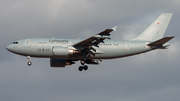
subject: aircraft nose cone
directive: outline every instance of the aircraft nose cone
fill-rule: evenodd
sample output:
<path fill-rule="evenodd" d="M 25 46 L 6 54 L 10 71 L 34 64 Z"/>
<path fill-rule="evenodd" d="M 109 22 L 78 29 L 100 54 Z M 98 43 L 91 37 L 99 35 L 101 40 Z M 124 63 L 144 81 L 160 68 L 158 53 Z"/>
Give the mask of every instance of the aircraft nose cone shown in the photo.
<path fill-rule="evenodd" d="M 5 48 L 9 51 L 11 50 L 11 49 L 10 45 L 9 45 Z"/>

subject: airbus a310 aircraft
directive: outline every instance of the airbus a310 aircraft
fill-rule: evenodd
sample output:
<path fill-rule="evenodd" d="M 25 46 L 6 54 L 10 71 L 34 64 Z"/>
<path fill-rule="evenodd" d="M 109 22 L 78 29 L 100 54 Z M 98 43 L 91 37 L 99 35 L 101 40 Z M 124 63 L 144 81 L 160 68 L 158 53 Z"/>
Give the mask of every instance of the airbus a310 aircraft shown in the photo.
<path fill-rule="evenodd" d="M 83 65 L 79 67 L 79 71 L 86 70 L 88 69 L 88 66 L 84 64 L 97 64 L 101 63 L 103 59 L 107 59 L 120 58 L 130 56 L 147 52 L 152 50 L 159 49 L 165 49 L 171 44 L 167 43 L 165 43 L 175 37 L 163 37 L 171 18 L 173 14 L 171 13 L 163 13 L 148 27 L 138 36 L 136 38 L 129 40 L 118 41 L 116 40 L 107 40 L 110 39 L 110 32 L 115 31 L 117 27 L 111 28 L 112 29 L 107 29 L 98 34 L 91 36 L 91 37 L 84 40 L 76 39 L 68 39 L 46 38 L 30 38 L 26 39 L 18 40 L 6 47 L 6 49 L 13 53 L 24 56 L 26 56 L 29 61 L 28 60 L 28 64 L 30 67 L 32 63 L 31 61 L 31 57 L 44 58 L 50 58 L 50 66 L 53 67 L 64 67 L 70 65 L 75 64 L 75 62 L 80 60 L 80 63 Z"/>

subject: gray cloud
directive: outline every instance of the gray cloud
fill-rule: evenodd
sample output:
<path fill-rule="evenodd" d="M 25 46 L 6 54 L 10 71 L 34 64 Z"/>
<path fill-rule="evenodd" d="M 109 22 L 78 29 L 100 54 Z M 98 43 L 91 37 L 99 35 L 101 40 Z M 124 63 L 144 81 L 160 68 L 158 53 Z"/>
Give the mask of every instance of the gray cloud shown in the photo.
<path fill-rule="evenodd" d="M 47 101 L 51 100 L 56 101 L 63 100 L 61 101 L 70 100 L 78 101 L 84 100 L 89 101 L 96 100 L 102 100 L 107 101 L 112 100 L 135 101 L 143 100 L 148 101 L 156 100 L 161 101 L 176 101 L 180 99 L 179 95 L 180 91 L 179 56 L 179 32 L 180 4 L 179 0 L 150 0 L 128 0 L 124 1 L 120 0 L 75 0 L 71 1 L 67 0 L 14 0 L 0 0 L 0 38 L 1 42 L 0 44 L 1 48 L 0 61 L 0 99 L 3 101 L 25 101 L 23 100 L 30 101 L 34 100 L 43 101 Z M 32 58 L 33 64 L 30 68 L 26 64 L 27 62 L 26 57 L 19 56 L 11 53 L 4 48 L 13 41 L 24 38 L 33 37 L 46 37 L 69 38 L 86 38 L 102 31 L 107 28 L 110 28 L 118 25 L 118 29 L 116 32 L 112 32 L 112 39 L 120 40 L 121 39 L 129 39 L 134 37 L 141 33 L 148 25 L 162 13 L 171 12 L 174 14 L 167 30 L 165 36 L 177 36 L 172 40 L 170 41 L 171 45 L 167 50 L 158 50 L 135 56 L 112 60 L 105 60 L 104 63 L 97 66 L 91 65 L 88 71 L 84 72 L 79 72 L 77 69 L 80 64 L 78 61 L 75 65 L 59 69 L 49 67 L 49 59 L 42 59 Z"/>

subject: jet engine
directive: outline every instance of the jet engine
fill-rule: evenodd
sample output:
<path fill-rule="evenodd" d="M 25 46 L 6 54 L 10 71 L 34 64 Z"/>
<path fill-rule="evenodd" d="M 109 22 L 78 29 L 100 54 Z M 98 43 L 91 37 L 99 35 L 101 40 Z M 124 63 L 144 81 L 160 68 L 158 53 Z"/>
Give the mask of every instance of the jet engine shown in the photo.
<path fill-rule="evenodd" d="M 72 55 L 76 53 L 80 53 L 80 52 L 76 50 L 70 49 L 67 47 L 56 46 L 54 47 L 53 48 L 53 56 L 65 56 Z"/>
<path fill-rule="evenodd" d="M 57 58 L 52 58 L 51 57 L 50 62 L 51 67 L 64 67 L 69 65 L 76 64 L 70 60 Z"/>

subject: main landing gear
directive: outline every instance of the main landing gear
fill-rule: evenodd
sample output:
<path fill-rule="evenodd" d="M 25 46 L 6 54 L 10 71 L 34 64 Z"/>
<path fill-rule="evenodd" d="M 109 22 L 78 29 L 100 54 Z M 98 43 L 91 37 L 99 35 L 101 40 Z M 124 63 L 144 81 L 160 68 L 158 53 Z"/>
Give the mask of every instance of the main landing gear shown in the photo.
<path fill-rule="evenodd" d="M 79 71 L 82 71 L 84 68 L 84 70 L 88 70 L 88 66 L 83 64 L 85 64 L 85 62 L 86 61 L 82 60 L 81 61 L 82 66 L 79 67 Z"/>
<path fill-rule="evenodd" d="M 27 64 L 30 66 L 32 65 L 32 62 L 29 60 L 31 60 L 30 56 L 27 56 L 28 62 Z"/>
<path fill-rule="evenodd" d="M 88 70 L 88 66 L 86 65 L 82 66 L 80 66 L 79 69 L 79 71 L 82 71 L 84 68 L 84 70 Z"/>

